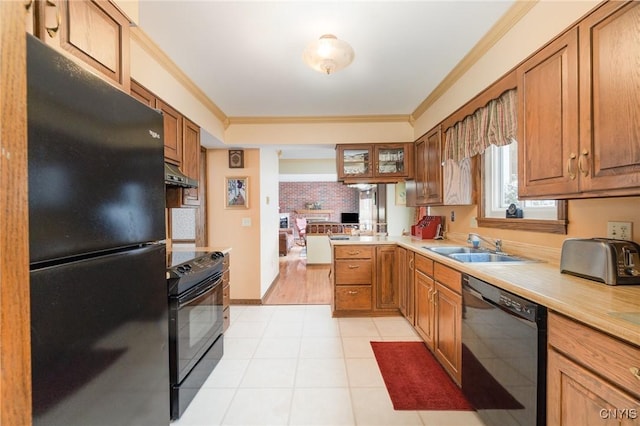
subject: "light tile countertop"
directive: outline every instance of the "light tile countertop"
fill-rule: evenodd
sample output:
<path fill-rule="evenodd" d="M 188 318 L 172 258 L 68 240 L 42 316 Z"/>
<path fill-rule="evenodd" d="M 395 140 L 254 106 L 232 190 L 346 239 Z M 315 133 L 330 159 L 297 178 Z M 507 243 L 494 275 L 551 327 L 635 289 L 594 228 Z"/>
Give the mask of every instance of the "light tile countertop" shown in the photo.
<path fill-rule="evenodd" d="M 559 265 L 549 262 L 463 263 L 431 251 L 424 247 L 443 246 L 460 246 L 459 242 L 448 240 L 418 240 L 408 236 L 398 237 L 387 237 L 370 236 L 366 237 L 351 237 L 347 240 L 331 240 L 332 245 L 374 244 L 378 245 L 393 244 L 404 247 L 457 270 L 480 279 L 530 300 L 562 314 L 640 347 L 640 285 L 610 286 L 605 284 L 560 273 Z"/>
<path fill-rule="evenodd" d="M 208 246 L 204 247 L 200 246 L 196 247 L 190 246 L 183 246 L 175 245 L 171 247 L 167 247 L 167 253 L 176 252 L 190 252 L 195 251 L 210 252 L 219 251 L 226 254 L 231 252 L 231 247 L 215 246 Z"/>

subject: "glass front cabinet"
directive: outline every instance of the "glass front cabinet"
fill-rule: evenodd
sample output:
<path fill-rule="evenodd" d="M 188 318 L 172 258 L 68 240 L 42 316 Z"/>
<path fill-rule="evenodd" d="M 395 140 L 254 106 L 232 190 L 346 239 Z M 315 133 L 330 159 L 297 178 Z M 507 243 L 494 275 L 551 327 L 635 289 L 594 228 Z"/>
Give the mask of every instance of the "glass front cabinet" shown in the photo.
<path fill-rule="evenodd" d="M 336 145 L 336 151 L 338 179 L 345 182 L 389 183 L 398 182 L 413 178 L 413 159 L 414 147 L 413 143 L 394 143 L 390 144 L 368 144 Z"/>

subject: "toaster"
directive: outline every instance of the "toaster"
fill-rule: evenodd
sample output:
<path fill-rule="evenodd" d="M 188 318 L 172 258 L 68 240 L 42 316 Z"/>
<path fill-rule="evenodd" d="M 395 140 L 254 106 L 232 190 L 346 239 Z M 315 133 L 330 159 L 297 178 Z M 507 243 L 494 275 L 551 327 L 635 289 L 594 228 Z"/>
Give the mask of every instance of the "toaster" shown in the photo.
<path fill-rule="evenodd" d="M 564 241 L 562 246 L 560 267 L 561 273 L 565 273 L 611 285 L 625 285 L 640 284 L 640 245 L 632 241 L 598 238 L 586 239 L 572 238 Z"/>

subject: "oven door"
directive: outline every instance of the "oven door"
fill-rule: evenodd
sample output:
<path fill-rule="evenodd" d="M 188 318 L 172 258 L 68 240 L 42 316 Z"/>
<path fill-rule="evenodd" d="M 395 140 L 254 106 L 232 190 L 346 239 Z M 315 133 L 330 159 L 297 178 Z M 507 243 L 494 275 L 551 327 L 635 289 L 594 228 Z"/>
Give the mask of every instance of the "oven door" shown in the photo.
<path fill-rule="evenodd" d="M 169 341 L 170 379 L 172 386 L 181 383 L 195 365 L 222 333 L 223 329 L 223 295 L 222 274 L 212 276 L 180 295 L 169 297 Z"/>

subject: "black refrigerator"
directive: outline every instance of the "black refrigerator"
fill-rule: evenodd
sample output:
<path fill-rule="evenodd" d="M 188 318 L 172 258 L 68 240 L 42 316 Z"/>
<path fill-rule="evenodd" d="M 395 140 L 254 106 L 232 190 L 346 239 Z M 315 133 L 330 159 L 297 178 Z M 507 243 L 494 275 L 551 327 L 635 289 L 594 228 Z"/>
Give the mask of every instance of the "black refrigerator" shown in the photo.
<path fill-rule="evenodd" d="M 27 86 L 30 263 L 33 424 L 38 425 L 161 425 L 169 423 L 168 310 L 166 278 L 164 161 L 163 156 L 163 122 L 161 114 L 146 106 L 85 70 L 27 34 Z"/>

